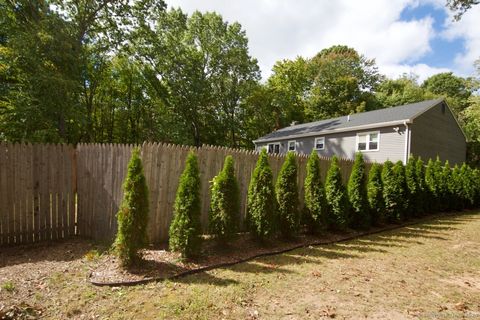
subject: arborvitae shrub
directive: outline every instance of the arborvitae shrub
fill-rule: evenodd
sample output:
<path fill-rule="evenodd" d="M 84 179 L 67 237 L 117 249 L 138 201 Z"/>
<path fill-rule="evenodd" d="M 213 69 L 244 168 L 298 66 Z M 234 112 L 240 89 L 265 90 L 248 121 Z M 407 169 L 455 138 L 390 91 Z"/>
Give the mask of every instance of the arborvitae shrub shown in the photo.
<path fill-rule="evenodd" d="M 440 157 L 437 157 L 434 163 L 434 176 L 437 188 L 438 205 L 437 209 L 442 212 L 447 210 L 447 208 L 448 204 L 447 204 L 446 200 L 448 189 L 444 176 L 443 165 L 439 158 Z"/>
<path fill-rule="evenodd" d="M 425 168 L 424 163 L 419 156 L 416 162 L 416 173 L 418 192 L 418 196 L 416 202 L 416 211 L 418 215 L 423 215 L 427 211 L 428 207 L 428 189 L 426 185 L 425 178 Z"/>
<path fill-rule="evenodd" d="M 453 209 L 459 211 L 463 210 L 464 206 L 464 188 L 461 173 L 460 167 L 457 165 L 455 165 L 452 171 L 449 186 L 449 190 L 451 191 L 453 200 L 451 201 L 453 202 L 452 207 Z"/>
<path fill-rule="evenodd" d="M 451 183 L 450 184 L 452 177 L 452 170 L 450 167 L 449 161 L 447 160 L 444 165 L 442 169 L 442 195 L 443 193 L 442 201 L 442 208 L 445 210 L 449 211 L 454 209 L 453 193 L 452 192 L 450 187 Z"/>
<path fill-rule="evenodd" d="M 369 227 L 371 222 L 370 220 L 367 190 L 366 176 L 365 169 L 365 165 L 362 153 L 358 152 L 356 155 L 351 174 L 349 178 L 348 186 L 347 188 L 351 211 L 351 217 L 350 221 L 353 228 L 362 228 L 364 229 Z"/>
<path fill-rule="evenodd" d="M 180 178 L 175 200 L 173 218 L 169 231 L 169 246 L 172 251 L 176 251 L 181 253 L 183 257 L 190 257 L 198 253 L 200 248 L 200 236 L 201 231 L 200 218 L 201 203 L 200 196 L 200 178 L 197 157 L 192 150 L 187 156 L 185 168 Z"/>
<path fill-rule="evenodd" d="M 258 240 L 262 240 L 272 235 L 275 231 L 277 215 L 276 210 L 276 201 L 273 183 L 273 175 L 268 162 L 268 157 L 265 149 L 264 148 L 260 154 L 249 185 L 247 201 L 247 206 L 248 210 L 247 215 L 247 223 L 250 231 Z"/>
<path fill-rule="evenodd" d="M 407 189 L 405 173 L 405 169 L 404 165 L 402 161 L 397 161 L 394 166 L 393 169 L 395 176 L 396 187 L 400 200 L 397 209 L 396 217 L 395 218 L 398 223 L 406 218 L 408 218 L 406 211 L 409 206 L 408 201 L 409 201 L 407 193 Z"/>
<path fill-rule="evenodd" d="M 435 162 L 430 158 L 426 166 L 425 175 L 425 181 L 428 193 L 427 197 L 428 205 L 428 212 L 436 212 L 439 210 L 439 206 L 438 202 L 440 201 L 439 193 L 440 193 L 437 180 L 436 173 L 436 169 Z"/>
<path fill-rule="evenodd" d="M 385 206 L 383 196 L 382 170 L 382 166 L 376 163 L 374 163 L 371 168 L 369 173 L 367 187 L 367 191 L 369 207 L 371 222 L 374 225 L 378 225 L 382 223 L 384 219 L 384 214 Z"/>
<path fill-rule="evenodd" d="M 239 195 L 239 189 L 234 170 L 234 162 L 233 157 L 229 155 L 225 159 L 223 170 L 211 181 L 211 198 L 209 216 L 209 229 L 211 234 L 216 235 L 219 240 L 227 240 L 238 230 L 240 208 Z"/>
<path fill-rule="evenodd" d="M 388 222 L 397 222 L 401 220 L 401 214 L 403 210 L 403 192 L 401 189 L 401 185 L 398 180 L 396 171 L 394 171 L 394 166 L 392 162 L 387 160 L 383 165 L 382 174 L 383 191 L 383 195 L 385 206 L 385 216 Z"/>
<path fill-rule="evenodd" d="M 327 174 L 325 186 L 327 202 L 329 206 L 329 224 L 332 228 L 341 230 L 346 228 L 349 222 L 349 218 L 348 214 L 349 210 L 349 206 L 348 197 L 344 186 L 342 182 L 342 178 L 339 166 L 338 165 L 338 159 L 335 155 L 331 160 L 331 164 Z"/>
<path fill-rule="evenodd" d="M 298 232 L 300 219 L 299 210 L 298 188 L 297 183 L 297 166 L 295 156 L 293 152 L 288 152 L 284 162 L 277 178 L 275 189 L 276 193 L 278 208 L 278 215 L 279 229 L 283 237 L 288 238 L 292 237 Z"/>
<path fill-rule="evenodd" d="M 405 172 L 407 191 L 408 202 L 407 215 L 410 216 L 418 216 L 419 208 L 422 204 L 419 201 L 419 190 L 416 165 L 417 161 L 412 155 L 408 160 L 408 161 L 405 167 Z"/>
<path fill-rule="evenodd" d="M 470 209 L 474 207 L 475 199 L 475 190 L 473 185 L 474 183 L 472 176 L 473 170 L 465 163 L 463 163 L 460 170 L 461 178 L 463 186 L 463 191 L 464 195 L 463 195 L 465 207 Z"/>
<path fill-rule="evenodd" d="M 139 258 L 138 251 L 147 244 L 147 236 L 146 231 L 148 220 L 149 207 L 148 192 L 139 150 L 137 148 L 133 150 L 128 167 L 127 176 L 123 185 L 124 193 L 124 197 L 118 213 L 117 212 L 118 229 L 114 246 L 122 265 L 129 266 Z"/>
<path fill-rule="evenodd" d="M 476 168 L 473 171 L 472 178 L 473 176 L 473 184 L 475 192 L 475 200 L 474 207 L 476 208 L 480 207 L 480 169 Z"/>
<path fill-rule="evenodd" d="M 308 229 L 311 232 L 316 232 L 326 227 L 327 223 L 326 217 L 328 208 L 327 205 L 325 191 L 321 178 L 320 160 L 316 151 L 313 150 L 308 159 L 306 167 L 306 176 L 304 186 L 305 194 L 304 192 L 305 204 L 304 219 Z"/>

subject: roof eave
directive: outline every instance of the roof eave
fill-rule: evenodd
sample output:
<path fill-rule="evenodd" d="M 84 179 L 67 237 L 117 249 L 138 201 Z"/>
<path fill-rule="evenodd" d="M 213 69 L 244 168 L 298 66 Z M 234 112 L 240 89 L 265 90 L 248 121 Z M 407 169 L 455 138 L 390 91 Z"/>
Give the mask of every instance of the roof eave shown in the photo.
<path fill-rule="evenodd" d="M 299 138 L 308 137 L 338 133 L 354 131 L 361 130 L 366 130 L 376 128 L 391 126 L 397 125 L 401 125 L 405 123 L 412 123 L 412 119 L 402 119 L 400 120 L 390 121 L 371 124 L 367 125 L 363 125 L 352 127 L 335 129 L 304 133 L 305 134 L 288 135 L 281 137 L 262 139 L 261 138 L 253 141 L 255 144 L 259 143 L 280 141 L 283 140 Z"/>

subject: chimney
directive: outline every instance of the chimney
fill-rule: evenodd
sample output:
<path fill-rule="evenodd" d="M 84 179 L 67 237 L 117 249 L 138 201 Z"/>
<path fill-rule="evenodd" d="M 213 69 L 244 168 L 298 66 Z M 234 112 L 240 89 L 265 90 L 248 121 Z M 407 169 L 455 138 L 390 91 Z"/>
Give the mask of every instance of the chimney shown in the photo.
<path fill-rule="evenodd" d="M 350 115 L 348 115 L 347 118 L 347 122 L 351 121 L 350 120 Z"/>
<path fill-rule="evenodd" d="M 298 121 L 292 121 L 290 125 L 290 126 L 294 126 L 298 124 Z"/>

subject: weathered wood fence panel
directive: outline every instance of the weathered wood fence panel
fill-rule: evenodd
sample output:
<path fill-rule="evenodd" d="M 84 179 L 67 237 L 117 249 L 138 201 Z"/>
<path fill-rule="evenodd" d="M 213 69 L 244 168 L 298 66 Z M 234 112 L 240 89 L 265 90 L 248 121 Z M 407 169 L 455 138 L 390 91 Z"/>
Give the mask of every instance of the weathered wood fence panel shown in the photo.
<path fill-rule="evenodd" d="M 116 218 L 123 196 L 122 185 L 127 173 L 127 167 L 134 145 L 108 144 L 80 144 L 75 147 L 67 145 L 25 144 L 4 144 L 0 145 L 0 245 L 7 245 L 59 239 L 74 235 L 79 235 L 102 241 L 109 241 L 114 238 L 117 227 Z M 149 190 L 150 212 L 148 234 L 151 242 L 159 243 L 167 240 L 169 227 L 172 217 L 176 192 L 188 153 L 191 149 L 197 154 L 201 179 L 201 220 L 204 233 L 208 231 L 208 216 L 210 200 L 210 183 L 223 167 L 225 156 L 230 155 L 234 158 L 236 175 L 239 183 L 241 212 L 241 229 L 245 228 L 248 186 L 258 158 L 258 153 L 254 151 L 207 146 L 201 148 L 155 143 L 146 143 L 140 146 L 146 179 Z M 306 174 L 307 155 L 297 156 L 299 194 L 300 202 L 303 207 L 304 188 L 303 187 Z M 285 159 L 285 155 L 270 155 L 269 160 L 275 180 Z M 341 160 L 339 165 L 346 184 L 353 164 L 351 160 Z M 324 181 L 330 164 L 330 159 L 321 158 L 321 173 Z"/>
<path fill-rule="evenodd" d="M 48 145 L 12 144 L 0 143 L 0 245 L 8 245 L 30 243 L 46 240 L 53 240 L 67 237 L 75 234 L 74 207 L 75 194 L 74 147 L 67 145 Z"/>

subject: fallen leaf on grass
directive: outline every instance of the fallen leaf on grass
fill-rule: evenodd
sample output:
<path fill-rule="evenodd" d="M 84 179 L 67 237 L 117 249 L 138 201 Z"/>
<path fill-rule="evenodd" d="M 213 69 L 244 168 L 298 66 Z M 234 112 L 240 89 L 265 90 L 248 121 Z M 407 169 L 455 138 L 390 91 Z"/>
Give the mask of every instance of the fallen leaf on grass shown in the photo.
<path fill-rule="evenodd" d="M 463 302 L 460 302 L 456 304 L 455 303 L 454 308 L 459 311 L 463 311 L 468 310 L 468 306 Z"/>
<path fill-rule="evenodd" d="M 322 310 L 322 314 L 324 317 L 335 318 L 336 316 L 336 311 L 335 307 L 331 306 L 326 306 L 326 308 Z"/>
<path fill-rule="evenodd" d="M 312 276 L 317 277 L 321 277 L 321 273 L 318 271 L 314 271 L 310 274 L 312 274 Z"/>

